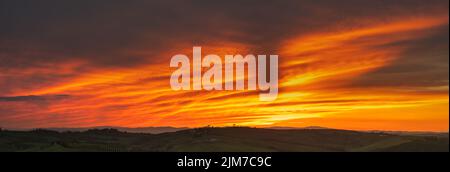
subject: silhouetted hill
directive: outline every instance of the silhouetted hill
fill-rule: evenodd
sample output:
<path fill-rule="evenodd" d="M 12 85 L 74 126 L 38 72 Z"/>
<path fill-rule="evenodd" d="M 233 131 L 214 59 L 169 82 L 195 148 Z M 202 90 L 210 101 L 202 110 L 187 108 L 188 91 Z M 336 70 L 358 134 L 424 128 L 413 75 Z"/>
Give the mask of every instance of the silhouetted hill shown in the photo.
<path fill-rule="evenodd" d="M 183 128 L 167 127 L 140 127 L 136 128 L 122 127 L 102 126 L 98 127 L 78 128 L 48 128 L 45 130 L 49 130 L 61 132 L 69 132 L 67 131 L 76 132 L 81 132 L 90 130 L 95 129 L 109 129 L 111 128 L 119 130 L 117 131 L 132 133 L 145 133 L 156 134 L 170 132 L 174 132 L 187 129 L 189 128 L 181 127 Z"/>
<path fill-rule="evenodd" d="M 273 127 L 269 127 L 268 129 L 286 130 L 304 129 L 332 129 L 330 128 L 323 127 L 317 126 L 312 126 L 297 128 L 299 127 L 286 127 L 280 126 L 277 126 Z"/>
<path fill-rule="evenodd" d="M 366 152 L 381 151 L 449 151 L 449 137 L 424 136 L 414 136 L 400 135 L 385 133 L 376 133 L 329 129 L 282 129 L 284 130 L 238 127 L 229 127 L 227 128 L 206 128 L 190 129 L 173 132 L 157 134 L 131 133 L 122 132 L 116 129 L 93 129 L 81 132 L 59 132 L 47 130 L 21 131 L 0 131 L 0 151 L 178 151 L 263 151 L 267 152 L 278 151 L 312 152 L 333 151 L 343 152 L 360 151 Z"/>

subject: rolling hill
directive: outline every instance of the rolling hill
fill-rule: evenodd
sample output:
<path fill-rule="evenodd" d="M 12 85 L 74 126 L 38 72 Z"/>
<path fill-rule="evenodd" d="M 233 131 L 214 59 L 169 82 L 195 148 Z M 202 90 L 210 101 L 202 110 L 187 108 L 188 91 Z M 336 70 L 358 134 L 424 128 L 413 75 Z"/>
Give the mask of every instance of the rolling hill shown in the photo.
<path fill-rule="evenodd" d="M 187 129 L 178 131 L 155 134 L 123 132 L 116 129 L 92 129 L 85 131 L 66 131 L 62 132 L 47 130 L 19 131 L 0 131 L 0 151 L 39 152 L 70 152 L 89 151 L 112 152 L 216 152 L 321 152 L 404 152 L 428 151 L 449 152 L 449 141 L 448 134 L 441 134 L 436 136 L 430 135 L 426 136 L 376 132 L 363 132 L 320 128 L 308 129 L 270 129 L 239 127 L 227 127 L 225 128 L 207 128 Z"/>

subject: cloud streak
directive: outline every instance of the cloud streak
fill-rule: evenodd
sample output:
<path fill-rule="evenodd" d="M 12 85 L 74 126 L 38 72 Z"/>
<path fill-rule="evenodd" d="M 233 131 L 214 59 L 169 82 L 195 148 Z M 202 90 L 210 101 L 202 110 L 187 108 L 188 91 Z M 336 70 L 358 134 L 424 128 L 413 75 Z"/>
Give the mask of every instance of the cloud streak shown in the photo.
<path fill-rule="evenodd" d="M 448 130 L 448 1 L 434 0 L 430 1 L 416 0 L 384 2 L 376 1 L 304 1 L 278 1 L 262 3 L 258 1 L 246 1 L 241 4 L 225 1 L 131 1 L 127 3 L 120 1 L 91 1 L 87 2 L 71 1 L 2 1 L 0 18 L 8 26 L 0 28 L 0 111 L 0 126 L 14 128 L 53 127 L 124 126 L 132 127 L 151 126 L 187 126 L 192 127 L 209 125 L 294 126 L 320 125 L 330 127 L 350 129 Z M 258 102 L 258 92 L 238 91 L 171 91 L 168 77 L 174 71 L 169 66 L 169 58 L 176 54 L 191 54 L 192 46 L 201 45 L 205 54 L 212 53 L 222 56 L 226 54 L 280 54 L 280 94 L 275 102 Z M 63 100 L 47 95 L 68 95 Z M 45 99 L 45 105 L 31 102 Z M 386 126 L 380 126 L 379 121 L 385 121 Z M 440 109 L 430 113 L 430 109 Z"/>

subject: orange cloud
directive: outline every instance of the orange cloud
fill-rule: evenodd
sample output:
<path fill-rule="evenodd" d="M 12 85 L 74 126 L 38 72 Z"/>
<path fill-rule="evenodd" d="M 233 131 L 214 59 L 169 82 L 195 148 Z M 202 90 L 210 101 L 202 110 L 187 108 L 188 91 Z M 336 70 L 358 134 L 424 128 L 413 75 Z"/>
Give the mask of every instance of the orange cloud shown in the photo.
<path fill-rule="evenodd" d="M 396 60 L 409 48 L 402 45 L 388 46 L 397 42 L 421 39 L 433 33 L 433 28 L 448 25 L 448 15 L 411 18 L 400 18 L 390 21 L 376 22 L 361 26 L 349 26 L 337 29 L 293 36 L 279 44 L 280 68 L 280 94 L 275 102 L 259 102 L 257 93 L 246 91 L 171 91 L 169 84 L 169 77 L 173 69 L 166 63 L 145 64 L 133 69 L 98 69 L 41 89 L 19 92 L 23 95 L 53 95 L 58 94 L 71 95 L 69 98 L 46 104 L 37 104 L 33 102 L 12 102 L 2 103 L 0 108 L 13 107 L 20 110 L 20 115 L 1 119 L 11 121 L 22 121 L 23 126 L 32 124 L 36 127 L 81 127 L 106 125 L 111 126 L 126 126 L 131 127 L 158 126 L 195 127 L 208 125 L 223 126 L 231 125 L 270 126 L 300 126 L 317 125 L 348 129 L 429 130 L 441 131 L 448 130 L 448 95 L 448 86 L 435 93 L 420 93 L 386 87 L 374 88 L 357 88 L 347 87 L 354 79 L 391 64 Z M 212 53 L 221 55 L 230 54 L 249 54 L 255 46 L 232 42 L 219 42 L 204 48 L 205 54 Z M 174 47 L 182 47 L 178 53 L 190 54 L 192 45 L 183 43 Z M 166 52 L 158 56 L 169 59 L 173 52 Z M 440 109 L 432 114 L 433 109 Z"/>

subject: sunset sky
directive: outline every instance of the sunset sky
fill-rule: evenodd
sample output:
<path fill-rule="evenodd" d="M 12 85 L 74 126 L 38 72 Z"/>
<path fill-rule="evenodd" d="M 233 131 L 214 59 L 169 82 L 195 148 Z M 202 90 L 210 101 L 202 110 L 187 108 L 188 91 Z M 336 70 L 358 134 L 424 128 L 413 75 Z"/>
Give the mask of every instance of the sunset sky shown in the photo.
<path fill-rule="evenodd" d="M 389 1 L 371 0 L 293 0 L 271 1 L 249 0 L 238 3 L 234 1 L 181 0 L 123 1 L 119 0 L 61 1 L 54 0 L 24 1 L 0 0 L 0 128 L 86 127 L 101 126 L 146 127 L 153 126 L 191 127 L 236 125 L 262 127 L 282 126 L 287 127 L 319 126 L 342 129 L 373 130 L 448 131 L 449 125 L 449 0 L 393 0 Z M 277 100 L 270 102 L 259 101 L 259 91 L 173 91 L 170 86 L 170 76 L 175 69 L 169 66 L 171 56 L 178 54 L 185 54 L 192 58 L 192 46 L 201 46 L 204 54 L 217 54 L 222 57 L 228 54 L 279 54 L 279 94 Z"/>

